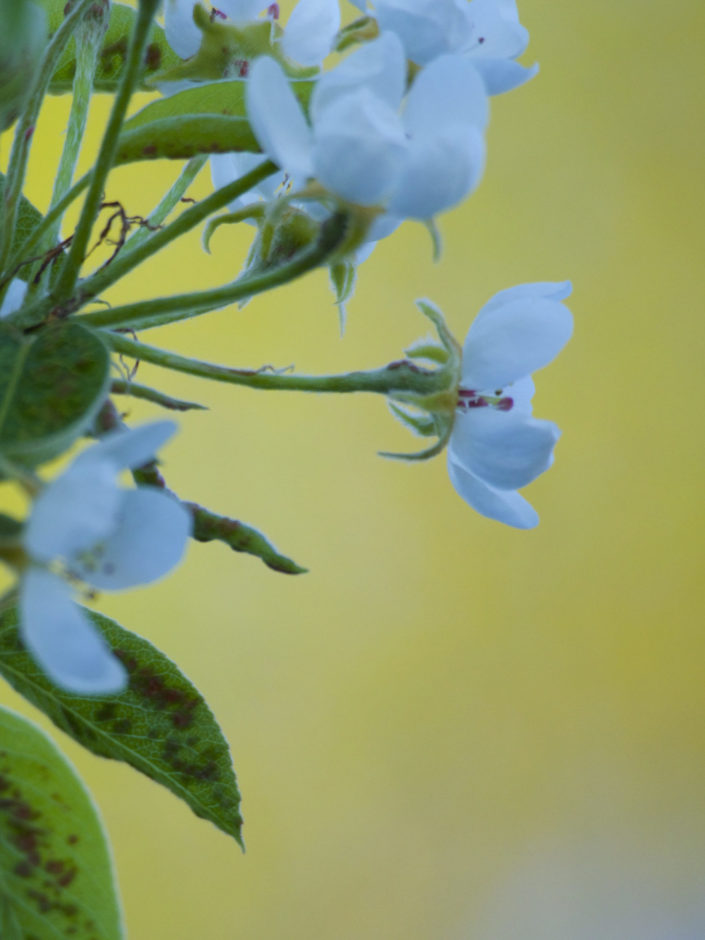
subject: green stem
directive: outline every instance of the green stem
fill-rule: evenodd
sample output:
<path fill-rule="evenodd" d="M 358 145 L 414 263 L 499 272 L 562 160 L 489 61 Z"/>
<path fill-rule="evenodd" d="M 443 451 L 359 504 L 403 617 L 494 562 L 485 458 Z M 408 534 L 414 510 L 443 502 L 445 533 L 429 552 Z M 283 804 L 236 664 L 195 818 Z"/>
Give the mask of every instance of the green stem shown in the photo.
<path fill-rule="evenodd" d="M 129 238 L 121 255 L 122 257 L 128 254 L 148 239 L 154 230 L 161 226 L 165 219 L 180 201 L 207 161 L 207 155 L 198 155 L 187 162 L 178 178 L 146 220 L 146 225 L 141 227 Z"/>
<path fill-rule="evenodd" d="M 81 0 L 67 16 L 50 41 L 27 102 L 16 129 L 8 169 L 4 194 L 4 221 L 0 227 L 0 274 L 5 272 L 8 255 L 11 250 L 19 199 L 24 181 L 34 128 L 45 93 L 60 57 L 82 17 L 94 0 Z"/>
<path fill-rule="evenodd" d="M 389 364 L 379 369 L 324 376 L 294 375 L 265 369 L 255 370 L 236 369 L 188 358 L 156 348 L 114 333 L 105 333 L 105 339 L 115 352 L 168 369 L 225 383 L 246 386 L 253 389 L 335 393 L 367 392 L 387 395 L 404 392 L 428 396 L 444 391 L 448 385 L 448 376 L 443 368 L 432 371 L 425 370 L 406 360 Z"/>
<path fill-rule="evenodd" d="M 36 227 L 28 239 L 20 245 L 19 249 L 13 256 L 8 266 L 7 280 L 11 279 L 17 272 L 25 259 L 29 258 L 33 249 L 44 240 L 44 235 L 55 222 L 62 217 L 67 208 L 81 193 L 88 185 L 90 181 L 90 172 L 81 177 Z M 28 311 L 28 324 L 33 325 L 39 321 L 31 318 L 31 312 L 36 308 L 32 306 Z M 42 311 L 46 302 L 42 302 Z"/>
<path fill-rule="evenodd" d="M 340 247 L 347 235 L 347 217 L 341 213 L 332 217 L 322 226 L 320 236 L 311 248 L 301 252 L 287 263 L 257 274 L 247 275 L 228 285 L 214 289 L 134 303 L 82 315 L 80 321 L 93 327 L 131 329 L 135 330 L 151 328 L 193 317 L 250 297 L 289 282 L 320 265 Z"/>
<path fill-rule="evenodd" d="M 58 312 L 65 314 L 78 309 L 85 303 L 101 293 L 135 267 L 172 241 L 195 227 L 208 216 L 247 191 L 278 169 L 270 160 L 264 162 L 242 177 L 223 187 L 185 211 L 169 225 L 152 234 L 124 259 L 121 253 L 108 266 L 82 282 L 76 299 L 69 305 L 60 305 Z M 13 318 L 13 324 L 23 328 L 30 328 L 43 322 L 57 305 L 48 297 L 39 302 L 18 312 Z M 77 187 L 85 188 L 90 178 L 90 174 L 77 182 L 67 196 L 76 197 L 80 191 Z M 33 234 L 28 246 L 35 243 L 36 233 Z M 46 223 L 46 218 L 38 230 Z"/>
<path fill-rule="evenodd" d="M 119 135 L 128 105 L 139 74 L 149 33 L 159 0 L 140 0 L 137 15 L 126 58 L 125 66 L 93 171 L 90 184 L 72 243 L 54 292 L 55 299 L 60 301 L 69 297 L 76 283 L 85 255 L 90 234 L 101 205 L 106 178 L 115 161 Z"/>
<path fill-rule="evenodd" d="M 169 410 L 181 411 L 194 410 L 207 410 L 207 406 L 197 403 L 174 398 L 159 391 L 132 381 L 120 380 L 112 380 L 110 392 L 114 394 L 120 394 L 149 401 Z"/>
<path fill-rule="evenodd" d="M 75 37 L 76 49 L 76 69 L 74 80 L 71 106 L 64 145 L 55 182 L 50 208 L 55 208 L 70 190 L 86 126 L 88 112 L 93 90 L 93 82 L 98 62 L 98 57 L 108 23 L 108 15 L 100 16 L 96 15 L 88 18 L 80 25 Z M 44 240 L 46 247 L 50 247 L 60 238 L 61 216 L 55 219 Z"/>
<path fill-rule="evenodd" d="M 253 170 L 202 200 L 184 212 L 170 224 L 149 236 L 131 252 L 118 255 L 110 265 L 84 281 L 80 288 L 81 304 L 104 292 L 107 288 L 120 279 L 128 272 L 156 253 L 172 241 L 181 236 L 202 222 L 206 217 L 246 192 L 277 170 L 276 165 L 269 161 L 265 161 Z"/>

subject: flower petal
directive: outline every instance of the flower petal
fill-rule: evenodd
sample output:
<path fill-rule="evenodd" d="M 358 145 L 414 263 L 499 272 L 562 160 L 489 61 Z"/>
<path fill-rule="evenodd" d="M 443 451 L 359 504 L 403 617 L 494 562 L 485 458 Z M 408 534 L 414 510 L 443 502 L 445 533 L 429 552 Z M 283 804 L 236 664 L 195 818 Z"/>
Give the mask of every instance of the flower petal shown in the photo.
<path fill-rule="evenodd" d="M 548 364 L 560 351 L 572 335 L 573 321 L 570 310 L 558 301 L 523 299 L 492 306 L 489 311 L 483 309 L 471 326 L 466 338 L 463 350 L 462 381 L 463 387 L 474 389 L 501 388 Z"/>
<path fill-rule="evenodd" d="M 383 33 L 380 37 L 358 48 L 333 69 L 323 74 L 316 84 L 311 99 L 311 117 L 315 126 L 324 111 L 345 95 L 365 87 L 395 111 L 399 109 L 406 86 L 407 63 L 400 40 L 394 33 Z"/>
<path fill-rule="evenodd" d="M 338 0 L 299 0 L 288 20 L 282 39 L 282 48 L 286 56 L 303 65 L 318 66 L 330 52 L 333 41 L 340 27 L 340 12 Z"/>
<path fill-rule="evenodd" d="M 238 24 L 250 22 L 257 19 L 260 13 L 268 7 L 269 3 L 264 0 L 217 0 L 214 6 L 228 17 L 229 19 Z"/>
<path fill-rule="evenodd" d="M 106 435 L 97 443 L 80 454 L 74 461 L 74 466 L 97 461 L 109 461 L 118 469 L 133 469 L 144 464 L 154 457 L 158 451 L 178 430 L 178 426 L 174 421 L 162 420 L 146 423 L 134 428 L 117 430 Z"/>
<path fill-rule="evenodd" d="M 452 51 L 468 39 L 468 21 L 466 13 L 455 0 L 376 0 L 376 16 L 381 30 L 395 32 L 403 44 L 408 58 L 419 65 L 425 65 L 440 55 Z"/>
<path fill-rule="evenodd" d="M 389 211 L 400 216 L 425 220 L 457 204 L 477 186 L 483 173 L 485 160 L 485 145 L 483 135 L 473 127 L 465 128 L 458 125 L 454 128 L 447 128 L 431 136 L 410 140 L 395 192 L 389 203 Z"/>
<path fill-rule="evenodd" d="M 517 489 L 526 485 L 551 466 L 553 449 L 560 436 L 560 430 L 553 422 L 531 418 L 509 412 L 503 412 L 490 407 L 457 414 L 451 437 L 449 449 L 454 461 L 492 487 L 503 490 Z"/>
<path fill-rule="evenodd" d="M 506 58 L 513 59 L 524 53 L 529 41 L 529 33 L 519 22 L 516 6 L 513 2 L 508 3 L 503 0 L 472 0 L 471 4 L 465 4 L 470 25 L 469 36 L 462 49 L 476 57 Z"/>
<path fill-rule="evenodd" d="M 76 460 L 66 470 L 43 489 L 33 505 L 25 530 L 23 539 L 26 550 L 35 561 L 46 562 L 59 558 L 68 558 L 88 549 L 108 534 L 114 524 L 120 501 L 120 492 L 117 485 L 117 469 L 112 462 L 103 460 L 83 461 Z"/>
<path fill-rule="evenodd" d="M 215 189 L 219 189 L 251 171 L 262 162 L 262 155 L 244 152 L 217 154 L 210 157 L 210 165 L 212 181 Z M 271 199 L 284 180 L 284 174 L 275 174 L 266 178 L 246 193 L 229 203 L 229 208 L 234 211 L 258 201 Z"/>
<path fill-rule="evenodd" d="M 89 619 L 73 601 L 70 588 L 57 576 L 39 568 L 30 568 L 23 576 L 20 592 L 20 630 L 23 641 L 31 654 L 55 684 L 66 691 L 81 695 L 100 694 L 116 694 L 122 692 L 127 684 L 126 672 L 105 641 Z"/>
<path fill-rule="evenodd" d="M 496 95 L 505 93 L 523 85 L 539 73 L 539 65 L 535 64 L 529 68 L 525 67 L 511 59 L 473 57 L 473 63 L 480 73 L 484 81 L 488 95 Z"/>
<path fill-rule="evenodd" d="M 246 86 L 246 101 L 248 114 L 253 131 L 264 152 L 291 176 L 307 179 L 313 175 L 312 151 L 312 132 L 281 68 L 271 57 L 260 57 L 253 63 Z"/>
<path fill-rule="evenodd" d="M 572 292 L 572 285 L 570 281 L 560 282 L 533 282 L 521 284 L 498 292 L 483 306 L 477 315 L 475 322 L 501 306 L 513 301 L 546 299 L 560 301 L 566 299 Z"/>
<path fill-rule="evenodd" d="M 8 316 L 18 310 L 22 305 L 28 288 L 28 284 L 19 278 L 13 278 L 10 282 L 0 305 L 0 319 Z"/>
<path fill-rule="evenodd" d="M 407 143 L 398 115 L 384 102 L 365 87 L 338 99 L 334 108 L 326 108 L 321 114 L 315 126 L 314 164 L 316 176 L 327 188 L 353 203 L 364 206 L 377 205 L 388 196 L 398 176 L 407 147 Z"/>
<path fill-rule="evenodd" d="M 457 55 L 444 55 L 431 62 L 415 79 L 408 96 L 403 116 L 404 128 L 414 137 L 431 137 L 459 124 L 484 130 L 489 120 L 489 104 L 484 81 L 472 62 Z"/>
<path fill-rule="evenodd" d="M 501 389 L 503 397 L 510 397 L 512 400 L 511 414 L 529 417 L 532 413 L 532 401 L 535 391 L 535 385 L 531 376 L 527 376 Z"/>
<path fill-rule="evenodd" d="M 201 40 L 201 33 L 193 19 L 193 9 L 196 4 L 194 0 L 166 0 L 165 13 L 165 30 L 167 41 L 176 54 L 183 59 L 187 59 L 196 54 L 200 48 Z"/>
<path fill-rule="evenodd" d="M 528 529 L 536 527 L 539 521 L 538 515 L 531 505 L 515 490 L 497 490 L 489 486 L 454 462 L 449 452 L 447 467 L 452 484 L 460 496 L 476 511 L 489 518 L 520 529 Z"/>
<path fill-rule="evenodd" d="M 176 499 L 161 490 L 146 488 L 121 489 L 121 501 L 114 529 L 89 558 L 84 556 L 73 563 L 72 570 L 87 583 L 98 589 L 117 590 L 148 583 L 159 579 L 180 562 L 192 527 L 192 517 Z"/>

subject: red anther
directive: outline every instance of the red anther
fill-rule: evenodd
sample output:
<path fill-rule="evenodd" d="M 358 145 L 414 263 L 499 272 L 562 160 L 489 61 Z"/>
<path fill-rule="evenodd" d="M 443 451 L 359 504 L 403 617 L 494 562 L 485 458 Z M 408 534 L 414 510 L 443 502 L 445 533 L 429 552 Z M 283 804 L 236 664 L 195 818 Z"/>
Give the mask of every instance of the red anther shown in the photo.
<path fill-rule="evenodd" d="M 211 23 L 217 18 L 223 19 L 223 20 L 227 19 L 226 14 L 219 10 L 215 8 L 213 8 L 210 15 Z"/>
<path fill-rule="evenodd" d="M 280 16 L 280 8 L 278 3 L 274 1 L 267 9 L 267 15 L 274 20 L 278 20 Z"/>
<path fill-rule="evenodd" d="M 238 63 L 239 67 L 238 73 L 239 77 L 244 78 L 248 75 L 250 67 L 249 61 L 243 60 Z"/>
<path fill-rule="evenodd" d="M 508 411 L 512 408 L 514 403 L 513 398 L 509 397 L 503 397 L 496 402 L 495 407 L 502 411 Z"/>
<path fill-rule="evenodd" d="M 33 125 L 29 127 L 28 127 L 25 133 L 24 137 L 25 141 L 28 141 L 32 136 L 35 130 L 35 126 Z"/>
<path fill-rule="evenodd" d="M 461 398 L 470 398 L 474 397 L 478 394 L 475 390 L 465 389 L 458 389 L 458 396 Z"/>

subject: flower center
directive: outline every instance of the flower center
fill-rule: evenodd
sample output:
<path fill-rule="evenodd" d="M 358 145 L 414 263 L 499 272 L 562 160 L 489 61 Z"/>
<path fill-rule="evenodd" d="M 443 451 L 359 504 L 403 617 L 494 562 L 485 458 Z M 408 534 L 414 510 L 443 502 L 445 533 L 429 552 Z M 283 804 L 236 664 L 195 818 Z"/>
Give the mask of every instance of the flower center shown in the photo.
<path fill-rule="evenodd" d="M 510 411 L 514 404 L 514 399 L 509 396 L 503 396 L 503 389 L 496 390 L 494 394 L 481 393 L 475 390 L 460 388 L 458 392 L 457 408 L 463 411 L 468 411 L 475 408 L 489 407 L 493 407 L 501 411 Z"/>

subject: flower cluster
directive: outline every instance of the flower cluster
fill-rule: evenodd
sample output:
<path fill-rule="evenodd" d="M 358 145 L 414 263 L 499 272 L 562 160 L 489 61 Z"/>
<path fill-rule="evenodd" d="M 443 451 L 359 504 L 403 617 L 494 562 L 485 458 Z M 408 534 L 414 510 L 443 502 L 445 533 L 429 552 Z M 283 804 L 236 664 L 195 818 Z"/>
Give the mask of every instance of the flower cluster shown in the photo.
<path fill-rule="evenodd" d="M 529 35 L 520 22 L 514 0 L 381 0 L 372 6 L 360 0 L 354 5 L 368 14 L 359 30 L 354 23 L 339 33 L 340 17 L 337 0 L 300 0 L 283 30 L 275 31 L 278 5 L 263 6 L 260 0 L 229 0 L 213 9 L 210 16 L 240 29 L 260 23 L 263 16 L 273 21 L 270 53 L 262 49 L 244 64 L 238 59 L 240 76 L 247 79 L 247 114 L 261 148 L 284 172 L 260 196 L 269 201 L 286 180 L 288 198 L 305 198 L 367 210 L 360 242 L 371 244 L 391 233 L 403 219 L 429 220 L 460 203 L 478 185 L 485 165 L 485 133 L 489 116 L 488 96 L 514 89 L 536 74 L 537 67 L 526 68 L 514 60 L 525 50 Z M 166 10 L 166 31 L 173 48 L 183 57 L 194 56 L 199 48 L 199 30 L 193 20 L 194 0 L 169 0 Z M 322 67 L 327 54 L 336 44 L 342 48 L 352 42 L 358 46 L 337 64 L 318 75 L 306 112 L 290 87 L 288 61 Z M 238 177 L 249 165 L 241 155 L 230 154 L 214 158 L 214 181 L 221 185 Z M 309 208 L 317 220 L 321 211 Z"/>
<path fill-rule="evenodd" d="M 157 137 L 182 115 L 193 121 L 184 99 L 210 109 L 208 117 L 246 127 L 243 135 L 201 145 L 210 156 L 214 187 L 210 212 L 230 205 L 231 214 L 210 219 L 205 243 L 221 221 L 247 221 L 257 226 L 244 277 L 221 289 L 159 301 L 86 314 L 80 327 L 104 355 L 103 384 L 80 416 L 77 433 L 89 430 L 111 384 L 106 348 L 182 371 L 262 387 L 344 392 L 370 389 L 387 395 L 395 415 L 418 434 L 436 437 L 437 443 L 413 457 L 431 457 L 446 448 L 449 477 L 458 494 L 481 515 L 524 530 L 538 523 L 536 512 L 518 491 L 550 467 L 560 431 L 554 423 L 532 417 L 533 372 L 548 364 L 571 338 L 572 315 L 563 302 L 570 293 L 570 283 L 529 283 L 500 292 L 481 309 L 460 348 L 439 310 L 426 300 L 418 304 L 436 327 L 439 339 L 408 349 L 408 359 L 375 372 L 322 378 L 226 369 L 164 353 L 128 338 L 136 329 L 168 323 L 182 312 L 206 311 L 282 283 L 327 263 L 340 310 L 352 292 L 358 265 L 406 220 L 421 221 L 435 233 L 436 216 L 459 205 L 480 183 L 485 164 L 491 97 L 518 88 L 538 72 L 517 62 L 529 43 L 514 0 L 350 0 L 359 17 L 341 28 L 340 0 L 299 0 L 283 25 L 278 5 L 261 0 L 165 0 L 163 35 L 181 61 L 158 73 L 153 81 L 171 99 L 152 129 Z M 0 472 L 18 480 L 35 499 L 25 525 L 11 519 L 7 544 L 0 529 L 0 558 L 17 569 L 21 637 L 37 662 L 59 687 L 80 694 L 112 693 L 125 687 L 125 671 L 88 615 L 74 601 L 75 590 L 120 590 L 154 581 L 178 564 L 196 519 L 196 538 L 229 540 L 240 525 L 192 504 L 191 511 L 159 486 L 123 488 L 119 475 L 150 462 L 175 431 L 173 422 L 159 422 L 109 434 L 80 454 L 55 480 L 45 485 L 31 470 L 0 453 Z M 61 330 L 69 316 L 110 286 L 115 268 L 128 267 L 167 242 L 160 224 L 186 190 L 176 185 L 163 201 L 169 207 L 131 243 L 117 245 L 117 259 L 80 282 L 79 273 L 95 216 L 60 244 L 69 248 L 59 272 L 44 273 L 55 255 L 19 257 L 0 271 L 0 329 L 7 345 L 6 361 L 22 373 L 25 355 L 46 325 Z M 247 548 L 280 570 L 299 570 L 263 540 L 247 536 Z M 166 407 L 190 406 L 143 386 L 140 395 Z M 183 91 L 184 84 L 209 83 L 205 94 Z M 91 179 L 95 205 L 100 205 L 100 186 Z M 80 258 L 68 278 L 74 251 Z M 131 382 L 117 379 L 118 391 Z M 258 152 L 235 152 L 238 145 Z"/>
<path fill-rule="evenodd" d="M 362 233 L 348 258 L 359 264 L 378 240 L 392 233 L 405 218 L 431 223 L 435 216 L 459 204 L 478 185 L 484 169 L 490 96 L 514 90 L 537 74 L 538 66 L 526 67 L 518 62 L 530 39 L 513 0 L 350 0 L 365 16 L 338 33 L 337 48 L 356 47 L 330 69 L 322 69 L 326 55 L 335 45 L 340 19 L 337 3 L 326 0 L 300 0 L 284 30 L 272 37 L 290 59 L 322 68 L 305 108 L 291 87 L 290 71 L 275 52 L 256 56 L 243 73 L 248 117 L 261 148 L 282 170 L 231 206 L 235 210 L 254 205 L 276 205 L 285 192 L 288 203 L 319 222 L 329 207 L 345 207 L 363 219 Z M 561 302 L 571 290 L 568 284 L 529 284 L 501 292 L 481 310 L 465 341 L 450 427 L 446 416 L 449 473 L 455 489 L 477 512 L 512 526 L 531 529 L 539 516 L 517 491 L 550 466 L 559 432 L 555 424 L 531 418 L 532 379 L 529 374 L 549 362 L 570 338 L 573 317 Z M 169 0 L 166 17 L 167 34 L 176 50 L 198 48 L 198 31 L 190 17 L 193 0 Z M 278 7 L 264 8 L 260 0 L 228 0 L 210 14 L 237 25 L 278 14 Z M 257 158 L 248 154 L 227 154 L 212 158 L 213 183 L 222 187 L 253 167 Z M 307 35 L 308 43 L 292 40 Z"/>

